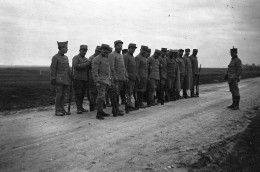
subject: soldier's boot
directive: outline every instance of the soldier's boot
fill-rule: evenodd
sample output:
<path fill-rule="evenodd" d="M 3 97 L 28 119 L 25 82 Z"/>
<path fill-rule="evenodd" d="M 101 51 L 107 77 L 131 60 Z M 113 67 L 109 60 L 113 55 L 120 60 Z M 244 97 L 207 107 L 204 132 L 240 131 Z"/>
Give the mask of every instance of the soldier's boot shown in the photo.
<path fill-rule="evenodd" d="M 95 107 L 93 103 L 91 102 L 90 101 L 89 107 L 90 111 L 94 111 L 95 109 Z"/>
<path fill-rule="evenodd" d="M 103 113 L 101 112 L 97 112 L 96 119 L 103 120 L 104 120 Z"/>
<path fill-rule="evenodd" d="M 102 114 L 103 110 L 103 100 L 97 100 L 97 114 L 96 119 L 103 120 L 104 120 L 103 113 Z"/>
<path fill-rule="evenodd" d="M 116 103 L 115 101 L 117 101 L 112 98 L 111 102 L 112 110 L 113 117 L 117 117 L 118 116 L 118 112 L 116 106 L 115 102 Z"/>
<path fill-rule="evenodd" d="M 190 97 L 193 98 L 195 97 L 194 90 L 194 89 L 191 89 L 190 92 L 191 96 L 190 94 Z"/>
<path fill-rule="evenodd" d="M 147 107 L 143 104 L 142 99 L 143 101 L 143 94 L 145 93 L 139 92 L 138 91 L 139 96 L 138 94 L 139 104 L 139 108 L 145 108 Z"/>
<path fill-rule="evenodd" d="M 239 108 L 240 96 L 236 96 L 234 99 L 234 105 L 232 109 L 233 110 L 239 110 Z"/>
<path fill-rule="evenodd" d="M 136 98 L 135 103 L 135 109 L 138 110 L 139 110 L 139 102 Z"/>
<path fill-rule="evenodd" d="M 126 114 L 128 114 L 130 110 L 130 107 L 126 102 L 125 106 L 125 110 Z"/>
<path fill-rule="evenodd" d="M 232 109 L 234 106 L 234 96 L 232 96 L 232 104 L 229 106 L 226 107 Z"/>
<path fill-rule="evenodd" d="M 105 113 L 103 110 L 102 112 L 102 116 L 105 117 L 109 117 L 110 115 L 111 114 Z"/>

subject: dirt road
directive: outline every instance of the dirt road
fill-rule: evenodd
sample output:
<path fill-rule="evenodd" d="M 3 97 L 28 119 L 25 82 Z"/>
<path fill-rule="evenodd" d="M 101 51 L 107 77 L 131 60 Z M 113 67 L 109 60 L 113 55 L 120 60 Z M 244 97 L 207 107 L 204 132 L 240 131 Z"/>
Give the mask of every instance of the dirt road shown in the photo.
<path fill-rule="evenodd" d="M 200 98 L 186 99 L 168 103 L 162 106 L 161 105 L 132 112 L 122 117 L 113 118 L 109 117 L 103 121 L 95 120 L 95 112 L 83 114 L 76 114 L 74 108 L 71 116 L 58 117 L 53 115 L 53 110 L 34 112 L 23 112 L 10 115 L 0 115 L 0 171 L 83 171 L 95 171 L 99 172 L 108 171 L 120 171 L 124 172 L 131 171 L 188 171 L 187 166 L 197 162 L 200 157 L 198 152 L 202 151 L 207 146 L 230 137 L 244 130 L 250 121 L 247 119 L 257 114 L 252 108 L 260 105 L 260 78 L 245 79 L 240 82 L 241 97 L 240 110 L 234 111 L 224 108 L 231 103 L 231 96 L 228 89 L 227 83 L 205 85 L 201 86 Z M 106 109 L 107 113 L 112 109 Z"/>

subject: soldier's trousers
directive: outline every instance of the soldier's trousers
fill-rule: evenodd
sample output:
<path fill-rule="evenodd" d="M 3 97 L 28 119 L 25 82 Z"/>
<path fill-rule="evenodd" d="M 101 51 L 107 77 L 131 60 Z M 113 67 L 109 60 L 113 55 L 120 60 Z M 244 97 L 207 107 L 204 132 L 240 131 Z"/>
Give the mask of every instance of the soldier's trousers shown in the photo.
<path fill-rule="evenodd" d="M 55 111 L 58 112 L 63 112 L 65 111 L 64 107 L 64 103 L 65 99 L 67 102 L 68 98 L 69 90 L 69 86 L 67 85 L 56 85 L 56 89 L 55 87 L 56 91 L 55 104 Z"/>
<path fill-rule="evenodd" d="M 161 78 L 159 82 L 158 81 L 157 91 L 157 95 L 158 93 L 157 97 L 160 102 L 164 102 L 166 100 L 164 99 L 166 88 L 166 83 L 167 79 Z"/>
<path fill-rule="evenodd" d="M 126 95 L 127 98 L 126 103 L 128 106 L 132 106 L 131 98 L 133 94 L 135 83 L 135 81 L 130 79 L 129 80 L 125 85 L 126 92 L 127 96 Z"/>
<path fill-rule="evenodd" d="M 149 103 L 153 103 L 154 102 L 154 98 L 155 92 L 157 88 L 158 84 L 158 80 L 150 78 L 148 82 L 148 91 L 149 89 L 148 94 L 148 101 Z"/>
<path fill-rule="evenodd" d="M 119 104 L 118 99 L 118 97 L 120 93 L 122 87 L 124 83 L 124 81 L 118 81 L 114 83 L 115 84 L 111 86 L 110 89 L 110 97 L 112 109 L 112 111 L 117 111 L 118 109 Z"/>
<path fill-rule="evenodd" d="M 126 103 L 126 83 L 124 82 L 122 87 L 120 91 L 120 95 L 121 103 Z"/>
<path fill-rule="evenodd" d="M 80 80 L 78 80 L 74 79 L 73 81 L 73 85 L 75 96 L 75 100 L 78 111 L 79 109 L 83 109 L 83 106 L 82 106 L 85 94 L 87 92 L 88 86 L 88 81 Z"/>
<path fill-rule="evenodd" d="M 97 89 L 95 84 L 94 83 L 93 79 L 91 79 L 89 83 L 90 94 L 90 98 L 91 104 L 95 105 L 97 100 Z"/>
<path fill-rule="evenodd" d="M 107 84 L 103 84 L 101 82 L 99 87 L 97 87 L 97 101 L 96 99 L 97 107 L 97 113 L 103 112 L 103 106 L 105 99 L 106 92 L 107 86 Z"/>
<path fill-rule="evenodd" d="M 167 83 L 166 90 L 167 98 L 170 99 L 175 97 L 175 89 L 176 81 L 176 77 L 169 77 L 168 76 L 167 81 L 166 85 Z"/>
<path fill-rule="evenodd" d="M 105 100 L 106 104 L 109 104 L 110 100 L 109 102 L 110 98 L 110 88 L 111 87 L 107 86 Z"/>
<path fill-rule="evenodd" d="M 233 97 L 240 97 L 239 89 L 238 84 L 238 80 L 236 79 L 229 79 L 228 83 L 229 85 L 229 89 Z"/>

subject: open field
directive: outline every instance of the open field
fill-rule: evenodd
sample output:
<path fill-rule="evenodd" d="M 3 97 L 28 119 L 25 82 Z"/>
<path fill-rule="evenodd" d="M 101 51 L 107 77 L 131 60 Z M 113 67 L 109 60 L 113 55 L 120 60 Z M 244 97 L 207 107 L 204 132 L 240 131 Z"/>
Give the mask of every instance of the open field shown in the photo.
<path fill-rule="evenodd" d="M 33 107 L 45 106 L 54 104 L 54 90 L 50 83 L 49 71 L 49 67 L 6 67 L 2 67 L 0 70 L 0 96 L 0 111 L 13 110 L 28 108 Z M 202 68 L 201 72 L 200 83 L 201 84 L 217 83 L 222 82 L 227 69 L 223 68 Z M 242 79 L 256 77 L 260 77 L 260 67 L 255 69 L 244 69 L 243 72 Z"/>

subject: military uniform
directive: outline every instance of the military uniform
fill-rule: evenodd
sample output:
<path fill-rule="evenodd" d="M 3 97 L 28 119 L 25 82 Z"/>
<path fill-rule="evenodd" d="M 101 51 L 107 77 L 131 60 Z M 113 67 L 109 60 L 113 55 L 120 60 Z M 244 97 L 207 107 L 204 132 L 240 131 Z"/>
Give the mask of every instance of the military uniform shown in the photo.
<path fill-rule="evenodd" d="M 193 54 L 189 57 L 191 62 L 192 68 L 192 82 L 193 80 L 191 91 L 191 97 L 198 97 L 198 95 L 195 95 L 194 88 L 196 85 L 197 83 L 198 73 L 199 75 L 198 70 L 198 63 L 197 56 Z M 197 49 L 193 49 L 193 53 L 197 53 L 198 51 Z"/>
<path fill-rule="evenodd" d="M 187 93 L 187 89 L 188 90 L 192 88 L 192 82 L 193 84 L 192 77 L 192 67 L 191 62 L 189 56 L 185 54 L 183 57 L 183 58 L 185 65 L 185 72 L 186 70 L 184 78 L 183 90 L 183 94 L 184 98 L 188 98 L 189 97 Z M 190 49 L 185 49 L 185 52 L 190 52 Z"/>
<path fill-rule="evenodd" d="M 51 82 L 56 88 L 55 107 L 55 115 L 60 116 L 62 116 L 66 114 L 66 112 L 64 108 L 64 99 L 67 99 L 68 97 L 69 88 L 70 80 L 70 70 L 68 57 L 61 51 L 61 48 L 58 53 L 52 57 L 52 61 L 50 67 Z M 60 48 L 64 47 L 67 48 L 67 46 L 68 42 L 58 42 L 58 47 Z"/>
<path fill-rule="evenodd" d="M 172 49 L 170 52 L 170 56 L 166 58 L 167 66 L 167 88 L 166 86 L 167 100 L 169 101 L 176 100 L 175 89 L 176 85 L 176 81 L 178 66 L 176 65 L 178 65 L 176 61 L 173 57 L 169 57 L 174 53 L 175 53 Z"/>
<path fill-rule="evenodd" d="M 155 50 L 155 54 L 148 58 L 148 72 L 149 70 L 148 77 L 148 98 L 147 105 L 149 106 L 154 105 L 152 106 L 156 105 L 154 99 L 154 95 L 157 88 L 160 77 L 159 74 L 159 61 L 158 59 L 160 52 L 159 50 Z"/>
<path fill-rule="evenodd" d="M 114 81 L 114 86 L 110 92 L 112 109 L 113 116 L 122 115 L 124 114 L 120 111 L 119 110 L 119 105 L 118 98 L 121 90 L 123 86 L 125 81 L 126 81 L 127 75 L 125 68 L 124 60 L 122 54 L 118 53 L 116 50 L 111 53 L 110 53 L 108 57 L 110 65 L 111 70 L 111 74 Z M 119 40 L 114 42 L 115 46 L 118 44 L 123 44 L 123 42 Z"/>
<path fill-rule="evenodd" d="M 73 64 L 72 62 L 73 70 L 73 85 L 75 96 L 75 100 L 77 108 L 77 113 L 87 112 L 87 110 L 83 108 L 83 102 L 85 94 L 88 89 L 89 79 L 89 72 L 91 65 L 90 61 L 84 56 L 81 53 L 73 57 Z M 81 45 L 80 47 L 80 51 L 87 51 L 88 49 L 89 48 L 85 45 Z"/>
<path fill-rule="evenodd" d="M 108 57 L 105 55 L 100 54 L 94 58 L 92 62 L 92 75 L 95 85 L 99 84 L 97 87 L 97 119 L 105 119 L 102 117 L 106 115 L 107 114 L 103 112 L 103 106 L 105 99 L 106 89 L 111 83 L 110 79 L 111 77 L 110 65 L 109 64 Z M 105 44 L 102 44 L 101 49 L 105 49 L 108 50 L 109 46 Z"/>
<path fill-rule="evenodd" d="M 125 67 L 128 77 L 128 81 L 125 86 L 126 86 L 126 90 L 127 98 L 126 102 L 127 110 L 129 110 L 129 108 L 133 109 L 132 103 L 131 102 L 131 98 L 133 94 L 136 78 L 136 62 L 134 56 L 128 52 L 124 56 L 124 61 Z M 136 49 L 136 44 L 130 43 L 128 47 Z"/>
<path fill-rule="evenodd" d="M 90 71 L 89 80 L 89 90 L 90 96 L 89 94 L 90 98 L 90 111 L 94 111 L 95 107 L 96 107 L 97 95 L 97 89 L 92 76 L 91 71 L 91 70 Z M 89 57 L 89 60 L 91 64 L 92 64 L 93 59 L 100 54 L 100 46 L 97 46 L 94 54 Z M 92 65 L 91 67 L 90 69 L 93 69 L 92 68 Z"/>
<path fill-rule="evenodd" d="M 164 104 L 165 98 L 164 99 L 166 89 L 167 73 L 167 66 L 166 55 L 164 54 L 159 57 L 159 66 L 160 78 L 158 90 L 158 98 L 161 104 Z M 167 52 L 167 49 L 166 48 L 162 48 L 161 51 L 165 53 Z"/>
<path fill-rule="evenodd" d="M 237 55 L 233 56 L 229 65 L 228 64 L 228 69 L 226 78 L 228 79 L 229 88 L 232 95 L 233 103 L 230 107 L 229 105 L 228 108 L 232 108 L 234 110 L 240 109 L 239 108 L 240 95 L 239 91 L 238 82 L 240 81 L 242 72 L 242 63 L 240 59 L 239 59 Z M 229 51 L 231 51 L 231 55 L 233 53 L 237 54 L 237 48 L 233 48 Z"/>
<path fill-rule="evenodd" d="M 146 107 L 142 104 L 143 95 L 146 90 L 148 75 L 148 69 L 147 60 L 145 54 L 146 56 L 146 50 L 147 52 L 148 48 L 147 46 L 141 46 L 141 51 L 145 52 L 143 56 L 140 52 L 135 58 L 136 64 L 137 79 L 136 83 L 137 101 L 137 106 L 142 108 Z"/>
<path fill-rule="evenodd" d="M 184 60 L 182 57 L 183 50 L 181 48 L 179 51 L 180 53 L 179 58 L 178 56 L 177 61 L 179 66 L 180 78 L 180 83 L 181 89 L 184 89 L 184 81 L 186 73 L 185 61 Z M 184 91 L 183 92 L 184 94 Z"/>

